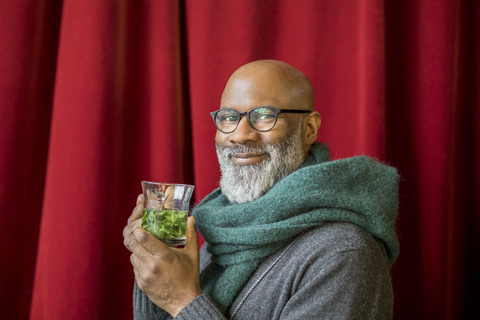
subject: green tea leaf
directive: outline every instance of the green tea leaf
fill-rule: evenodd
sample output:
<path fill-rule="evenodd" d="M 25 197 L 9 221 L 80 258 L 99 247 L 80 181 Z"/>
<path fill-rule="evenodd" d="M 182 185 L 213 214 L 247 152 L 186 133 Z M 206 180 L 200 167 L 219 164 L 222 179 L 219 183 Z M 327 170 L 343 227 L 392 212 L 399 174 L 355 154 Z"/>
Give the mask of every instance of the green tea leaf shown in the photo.
<path fill-rule="evenodd" d="M 186 233 L 186 226 L 187 212 L 185 211 L 164 210 L 152 209 L 144 209 L 142 217 L 142 227 L 154 235 L 158 238 L 163 239 L 173 239 L 181 237 L 185 237 Z"/>

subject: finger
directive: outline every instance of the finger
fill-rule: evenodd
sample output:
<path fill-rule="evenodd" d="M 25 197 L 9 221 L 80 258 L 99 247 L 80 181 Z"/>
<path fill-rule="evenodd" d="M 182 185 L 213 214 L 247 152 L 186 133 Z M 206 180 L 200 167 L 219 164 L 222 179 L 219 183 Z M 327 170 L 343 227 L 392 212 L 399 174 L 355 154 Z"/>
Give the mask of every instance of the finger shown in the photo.
<path fill-rule="evenodd" d="M 133 252 L 130 256 L 130 261 L 135 270 L 139 270 L 142 264 L 143 266 L 143 263 L 142 262 Z"/>
<path fill-rule="evenodd" d="M 140 226 L 138 226 L 132 232 L 137 243 L 134 243 L 135 247 L 132 252 L 134 253 L 143 261 L 153 255 L 160 256 L 168 253 L 170 248 L 150 233 L 146 231 Z"/>
<path fill-rule="evenodd" d="M 137 197 L 136 204 L 137 206 L 144 203 L 144 196 L 145 195 L 141 194 Z"/>
<path fill-rule="evenodd" d="M 141 276 L 141 274 L 138 269 L 134 268 L 133 267 L 134 275 L 135 279 L 139 288 L 143 291 L 145 288 L 144 289 L 144 284 L 145 284 Z"/>
<path fill-rule="evenodd" d="M 144 206 L 143 208 L 143 203 L 141 203 L 136 206 L 132 212 L 131 216 L 129 217 L 128 222 L 129 223 L 135 220 L 142 218 L 143 212 Z"/>
<path fill-rule="evenodd" d="M 124 246 L 130 251 L 132 251 L 130 247 L 130 244 L 134 238 L 133 232 L 137 227 L 141 227 L 141 223 L 142 223 L 141 219 L 138 219 L 134 221 L 129 223 L 124 229 L 123 232 L 124 242 Z"/>
<path fill-rule="evenodd" d="M 134 255 L 136 254 L 132 254 L 130 258 L 133 268 L 135 278 L 140 289 L 141 287 L 142 289 L 144 282 L 144 278 L 143 280 L 142 275 L 145 270 L 145 265 Z"/>
<path fill-rule="evenodd" d="M 151 253 L 146 250 L 140 243 L 137 237 L 138 236 L 141 240 L 143 236 L 139 233 L 139 229 L 144 229 L 139 226 L 140 227 L 136 227 L 132 234 L 131 240 L 130 241 L 127 246 L 132 253 L 130 260 L 131 260 L 133 266 L 137 268 L 141 261 L 142 263 L 147 261 L 152 256 Z"/>
<path fill-rule="evenodd" d="M 139 282 L 142 282 L 138 280 L 140 280 L 140 275 L 138 271 L 136 271 L 138 270 L 134 268 L 134 275 L 137 282 L 137 284 L 139 287 L 139 288 L 141 287 L 141 283 Z"/>
<path fill-rule="evenodd" d="M 141 219 L 137 219 L 133 221 L 129 221 L 129 223 L 124 227 L 123 232 L 123 237 L 126 238 L 132 235 L 133 229 L 142 224 L 142 220 Z"/>
<path fill-rule="evenodd" d="M 195 226 L 195 219 L 193 216 L 189 216 L 187 222 L 187 227 L 186 234 L 187 242 L 185 246 L 185 250 L 190 254 L 194 254 L 198 255 L 199 250 L 198 247 L 198 243 L 197 234 Z"/>

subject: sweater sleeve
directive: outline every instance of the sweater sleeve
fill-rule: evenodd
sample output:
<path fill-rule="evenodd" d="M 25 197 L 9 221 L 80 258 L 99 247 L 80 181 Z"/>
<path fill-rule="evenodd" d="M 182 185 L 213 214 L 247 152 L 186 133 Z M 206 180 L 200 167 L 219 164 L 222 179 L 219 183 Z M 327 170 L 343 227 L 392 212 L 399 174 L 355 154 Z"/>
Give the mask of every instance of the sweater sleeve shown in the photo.
<path fill-rule="evenodd" d="M 165 311 L 153 303 L 144 292 L 140 289 L 135 280 L 134 285 L 133 300 L 134 320 L 169 320 L 174 318 Z M 204 294 L 196 298 L 179 313 L 175 318 L 183 320 L 192 319 L 226 319 L 213 302 L 208 296 Z M 211 255 L 208 253 L 207 248 L 208 243 L 205 242 L 200 251 L 200 270 L 202 270 L 211 262 Z"/>
<path fill-rule="evenodd" d="M 174 318 L 165 311 L 153 303 L 144 292 L 140 289 L 135 280 L 134 284 L 133 301 L 134 320 L 169 320 Z"/>
<path fill-rule="evenodd" d="M 175 319 L 182 320 L 196 320 L 200 319 L 207 320 L 227 320 L 226 318 L 208 295 L 202 294 L 189 303 L 186 307 L 182 309 Z M 134 287 L 134 295 L 133 299 L 134 303 L 134 320 L 169 320 L 174 318 L 165 311 L 153 303 L 141 290 L 135 282 Z"/>
<path fill-rule="evenodd" d="M 227 320 L 227 319 L 208 295 L 204 294 L 197 297 L 178 313 L 175 319 L 182 320 L 196 320 L 200 319 L 207 320 Z"/>
<path fill-rule="evenodd" d="M 180 311 L 175 318 L 181 320 L 195 320 L 199 319 L 208 320 L 226 320 L 226 318 L 222 312 L 218 308 L 211 298 L 206 294 L 202 294 L 189 303 L 185 308 Z M 208 244 L 209 243 L 205 242 L 200 250 L 200 272 L 211 262 L 211 254 L 207 250 Z"/>

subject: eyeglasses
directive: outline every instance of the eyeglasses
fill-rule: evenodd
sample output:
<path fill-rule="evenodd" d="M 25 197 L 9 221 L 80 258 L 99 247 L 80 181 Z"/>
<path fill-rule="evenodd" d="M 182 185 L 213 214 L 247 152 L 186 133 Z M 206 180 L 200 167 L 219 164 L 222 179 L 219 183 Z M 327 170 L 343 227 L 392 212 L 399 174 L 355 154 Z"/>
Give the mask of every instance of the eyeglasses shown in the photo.
<path fill-rule="evenodd" d="M 235 131 L 242 117 L 246 115 L 247 121 L 252 128 L 257 131 L 263 132 L 271 130 L 275 125 L 278 118 L 278 114 L 283 113 L 309 113 L 312 111 L 304 110 L 280 109 L 268 106 L 263 106 L 254 108 L 246 112 L 239 112 L 233 109 L 221 109 L 210 113 L 211 116 L 217 129 L 223 133 L 230 133 Z"/>

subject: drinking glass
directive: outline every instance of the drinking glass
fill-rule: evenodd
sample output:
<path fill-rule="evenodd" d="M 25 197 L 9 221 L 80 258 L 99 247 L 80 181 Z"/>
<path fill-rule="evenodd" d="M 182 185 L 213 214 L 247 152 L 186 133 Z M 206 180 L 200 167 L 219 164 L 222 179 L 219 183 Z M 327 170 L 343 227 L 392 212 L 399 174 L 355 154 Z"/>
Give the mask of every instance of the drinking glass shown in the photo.
<path fill-rule="evenodd" d="M 189 203 L 194 189 L 193 185 L 166 183 L 161 183 L 142 181 L 142 187 L 144 198 L 144 206 L 142 218 L 142 227 L 151 233 L 168 246 L 175 247 L 186 244 L 186 228 L 189 209 Z"/>

